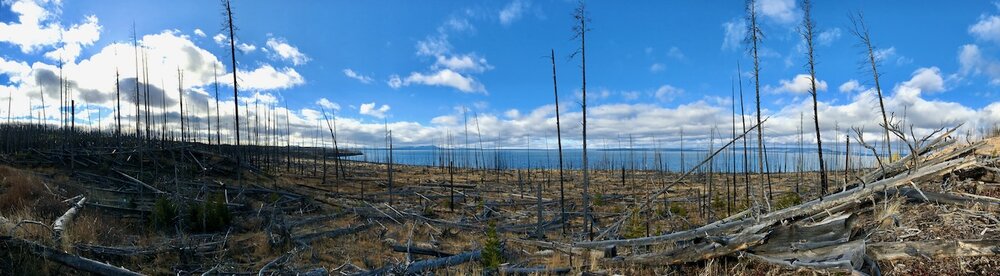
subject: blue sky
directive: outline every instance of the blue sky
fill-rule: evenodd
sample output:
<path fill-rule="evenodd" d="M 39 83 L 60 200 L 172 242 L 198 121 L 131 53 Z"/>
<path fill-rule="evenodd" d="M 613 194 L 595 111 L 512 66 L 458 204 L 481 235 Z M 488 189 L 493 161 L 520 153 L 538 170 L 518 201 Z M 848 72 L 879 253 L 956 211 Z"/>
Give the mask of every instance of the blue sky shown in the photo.
<path fill-rule="evenodd" d="M 286 100 L 297 141 L 308 141 L 320 120 L 319 107 L 338 109 L 344 140 L 359 144 L 378 142 L 385 119 L 403 144 L 440 144 L 449 133 L 461 136 L 466 125 L 462 110 L 478 117 L 485 139 L 506 144 L 542 144 L 555 136 L 549 50 L 555 49 L 565 134 L 573 147 L 579 142 L 580 59 L 568 57 L 580 44 L 571 39 L 572 13 L 577 1 L 503 1 L 235 1 L 239 71 L 253 73 L 241 76 L 243 102 L 260 100 L 273 106 L 257 110 L 262 114 L 275 111 L 283 121 Z M 1000 83 L 1000 7 L 989 1 L 934 2 L 930 1 L 825 1 L 814 3 L 813 12 L 816 23 L 820 117 L 826 137 L 843 136 L 849 126 L 877 128 L 872 76 L 863 69 L 865 54 L 852 32 L 848 14 L 863 11 L 881 62 L 882 89 L 887 98 L 887 108 L 901 116 L 905 109 L 918 132 L 964 122 L 971 131 L 1000 122 L 997 87 Z M 676 142 L 681 126 L 689 138 L 705 140 L 715 125 L 726 131 L 732 119 L 730 95 L 738 61 L 742 64 L 748 112 L 752 112 L 753 83 L 747 78 L 751 61 L 743 42 L 745 23 L 743 2 L 665 1 L 588 1 L 592 30 L 587 36 L 588 88 L 592 136 L 605 140 L 633 134 L 646 144 Z M 0 13 L 0 97 L 19 102 L 12 112 L 17 120 L 30 121 L 41 109 L 38 93 L 43 69 L 53 72 L 60 52 L 67 61 L 65 77 L 94 114 L 80 124 L 98 126 L 93 116 L 111 116 L 115 65 L 123 78 L 135 78 L 134 58 L 130 42 L 133 21 L 142 44 L 152 56 L 149 82 L 176 98 L 178 66 L 185 70 L 184 93 L 198 105 L 212 93 L 212 64 L 218 66 L 231 105 L 228 40 L 214 38 L 223 32 L 222 6 L 214 1 L 4 1 Z M 761 0 L 759 4 L 763 33 L 760 80 L 763 114 L 774 117 L 765 128 L 774 143 L 788 143 L 797 138 L 799 113 L 811 117 L 811 103 L 801 85 L 808 82 L 801 36 L 796 32 L 803 12 L 797 1 Z M 56 109 L 49 104 L 49 120 L 55 122 Z"/>

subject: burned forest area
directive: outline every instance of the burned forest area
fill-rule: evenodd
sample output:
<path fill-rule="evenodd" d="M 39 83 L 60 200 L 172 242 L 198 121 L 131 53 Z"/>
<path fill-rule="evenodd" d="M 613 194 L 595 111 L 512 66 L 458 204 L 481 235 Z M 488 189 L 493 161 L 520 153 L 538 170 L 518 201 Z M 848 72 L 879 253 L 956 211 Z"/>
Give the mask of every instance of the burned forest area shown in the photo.
<path fill-rule="evenodd" d="M 204 82 L 189 68 L 176 67 L 176 80 L 152 80 L 145 42 L 139 43 L 133 25 L 131 40 L 114 53 L 133 63 L 116 69 L 107 120 L 96 124 L 81 110 L 88 100 L 76 82 L 64 81 L 61 62 L 53 85 L 37 87 L 43 109 L 10 119 L 16 106 L 8 96 L 0 126 L 0 275 L 1000 275 L 1000 128 L 959 122 L 942 123 L 934 129 L 915 131 L 910 118 L 929 115 L 898 113 L 880 85 L 883 53 L 873 43 L 877 39 L 861 11 L 851 14 L 845 37 L 856 43 L 864 77 L 870 78 L 874 127 L 838 122 L 836 132 L 827 129 L 817 96 L 828 88 L 814 77 L 823 67 L 814 56 L 814 21 L 809 0 L 797 1 L 795 34 L 805 66 L 803 98 L 809 107 L 796 115 L 795 142 L 775 135 L 789 118 L 777 118 L 765 105 L 773 93 L 765 91 L 759 76 L 767 71 L 761 4 L 748 0 L 739 18 L 742 64 L 736 63 L 723 123 L 700 135 L 680 127 L 678 135 L 637 138 L 658 143 L 655 149 L 634 146 L 631 133 L 618 133 L 618 149 L 611 149 L 602 133 L 600 101 L 588 120 L 588 99 L 587 58 L 608 53 L 586 51 L 592 40 L 607 39 L 582 0 L 557 18 L 574 50 L 558 54 L 555 49 L 541 49 L 546 84 L 535 95 L 554 107 L 544 129 L 545 149 L 524 149 L 499 133 L 485 138 L 479 122 L 493 119 L 461 109 L 456 128 L 442 130 L 445 142 L 422 149 L 405 132 L 414 128 L 390 122 L 388 105 L 360 107 L 379 122 L 366 124 L 368 135 L 348 137 L 340 105 L 319 102 L 308 123 L 293 122 L 285 97 L 260 105 L 260 92 L 250 87 L 256 74 L 237 75 L 241 56 L 255 51 L 237 37 L 255 29 L 239 26 L 242 1 L 221 1 L 222 29 L 214 41 L 228 53 L 197 93 L 184 90 L 185 82 Z M 420 74 L 389 80 L 394 90 L 417 84 Z M 46 114 L 43 91 L 55 96 L 57 114 Z M 346 75 L 367 85 L 373 79 L 345 68 Z M 679 149 L 659 148 L 660 139 L 677 142 Z M 156 83 L 176 82 L 177 91 L 167 91 Z M 135 78 L 124 82 L 118 74 L 134 70 Z M 449 62 L 438 52 L 436 70 Z M 285 57 L 275 46 L 272 60 Z M 483 59 L 481 72 L 494 68 Z M 677 123 L 664 118 L 664 129 Z M 556 77 L 575 75 L 570 83 Z M 427 155 L 405 157 L 420 150 Z"/>

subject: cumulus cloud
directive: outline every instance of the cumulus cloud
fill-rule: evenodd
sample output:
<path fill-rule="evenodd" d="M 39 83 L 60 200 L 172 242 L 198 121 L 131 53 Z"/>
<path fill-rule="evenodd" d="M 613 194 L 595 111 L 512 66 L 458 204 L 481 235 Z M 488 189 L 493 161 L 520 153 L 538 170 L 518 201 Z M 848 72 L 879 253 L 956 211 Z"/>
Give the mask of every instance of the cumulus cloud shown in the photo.
<path fill-rule="evenodd" d="M 650 66 L 649 71 L 653 73 L 657 73 L 662 71 L 666 68 L 664 64 L 660 63 L 654 63 Z"/>
<path fill-rule="evenodd" d="M 523 0 L 514 0 L 506 5 L 500 12 L 498 16 L 501 24 L 505 25 L 509 25 L 515 21 L 521 18 L 527 9 L 530 8 L 531 3 Z"/>
<path fill-rule="evenodd" d="M 370 103 L 365 103 L 361 104 L 359 110 L 359 114 L 366 115 L 378 118 L 385 118 L 387 114 L 384 114 L 390 110 L 390 106 L 384 104 L 378 107 L 374 101 Z"/>
<path fill-rule="evenodd" d="M 461 55 L 450 56 L 440 55 L 436 55 L 436 63 L 431 67 L 436 69 L 441 68 L 446 68 L 454 71 L 465 72 L 475 72 L 480 73 L 493 68 L 487 61 L 485 58 L 480 57 L 475 54 L 465 54 Z"/>
<path fill-rule="evenodd" d="M 920 89 L 927 92 L 940 92 L 945 90 L 944 84 L 944 80 L 941 75 L 940 69 L 936 67 L 931 67 L 929 68 L 919 68 L 913 73 L 910 80 L 902 83 L 902 85 Z"/>
<path fill-rule="evenodd" d="M 772 20 L 775 22 L 783 24 L 788 24 L 796 22 L 799 17 L 795 0 L 761 0 L 756 2 L 757 7 L 762 17 Z"/>
<path fill-rule="evenodd" d="M 220 46 L 225 46 L 228 41 L 228 37 L 220 33 L 218 34 L 217 34 L 212 38 L 215 43 Z"/>
<path fill-rule="evenodd" d="M 402 87 L 403 83 L 402 79 L 397 75 L 391 75 L 388 81 L 387 80 L 387 85 L 394 89 L 398 89 L 398 88 Z"/>
<path fill-rule="evenodd" d="M 799 94 L 810 92 L 812 87 L 812 79 L 810 75 L 804 74 L 799 74 L 790 80 L 779 80 L 780 86 L 774 89 L 774 92 L 783 93 L 781 92 Z M 826 81 L 820 80 L 816 80 L 816 87 L 817 91 L 825 91 L 828 87 Z"/>
<path fill-rule="evenodd" d="M 1000 16 L 994 15 L 990 16 L 983 16 L 974 24 L 968 28 L 968 32 L 974 37 L 979 40 L 991 42 L 1000 44 Z"/>
<path fill-rule="evenodd" d="M 960 47 L 958 58 L 960 65 L 959 74 L 962 76 L 972 76 L 983 75 L 989 78 L 991 84 L 996 85 L 1000 85 L 1000 61 L 984 56 L 981 49 L 976 44 L 967 44 Z"/>
<path fill-rule="evenodd" d="M 669 85 L 662 85 L 654 91 L 654 97 L 659 100 L 664 102 L 668 102 L 673 101 L 674 98 L 683 94 L 685 90 Z"/>
<path fill-rule="evenodd" d="M 343 73 L 348 77 L 359 81 L 366 84 L 370 83 L 372 80 L 372 78 L 358 73 L 351 69 L 347 68 L 348 69 L 343 69 Z"/>
<path fill-rule="evenodd" d="M 200 29 L 196 28 L 193 32 L 194 34 L 200 37 L 205 37 L 207 36 L 205 32 Z"/>
<path fill-rule="evenodd" d="M 66 27 L 56 20 L 61 1 L 24 0 L 3 3 L 10 5 L 11 12 L 17 15 L 17 22 L 0 22 L 0 42 L 6 42 L 18 46 L 23 53 L 32 53 L 38 50 L 53 47 L 57 47 L 47 57 L 58 59 L 58 55 L 62 53 L 62 59 L 70 62 L 75 61 L 79 55 L 81 46 L 90 46 L 100 38 L 101 27 L 96 16 L 91 15 L 84 18 L 83 22 Z"/>
<path fill-rule="evenodd" d="M 325 98 L 322 98 L 316 102 L 316 104 L 328 110 L 340 110 L 340 105 L 329 100 Z"/>
<path fill-rule="evenodd" d="M 305 83 L 304 79 L 294 68 L 288 67 L 277 69 L 270 65 L 265 64 L 251 71 L 238 71 L 239 86 L 241 89 L 258 90 L 278 90 L 291 88 Z M 222 82 L 231 85 L 232 74 L 231 73 L 226 77 L 221 77 Z"/>
<path fill-rule="evenodd" d="M 239 43 L 236 48 L 244 54 L 250 53 L 256 50 L 258 48 L 254 45 L 245 43 Z"/>
<path fill-rule="evenodd" d="M 818 44 L 822 46 L 828 46 L 841 37 L 842 33 L 841 28 L 834 28 L 829 30 L 823 31 L 818 34 L 817 39 Z"/>
<path fill-rule="evenodd" d="M 296 47 L 289 44 L 283 39 L 269 38 L 266 43 L 267 47 L 269 47 L 280 59 L 291 63 L 296 66 L 304 64 L 311 60 Z"/>
<path fill-rule="evenodd" d="M 726 22 L 722 26 L 724 30 L 723 42 L 721 48 L 724 50 L 732 50 L 739 49 L 740 44 L 745 36 L 746 32 L 746 26 L 745 22 L 740 19 L 742 18 L 735 18 L 731 20 Z"/>
<path fill-rule="evenodd" d="M 424 74 L 417 72 L 413 72 L 400 83 L 402 86 L 414 84 L 420 84 L 425 85 L 450 87 L 466 93 L 486 93 L 485 87 L 472 77 L 463 75 L 450 69 L 443 69 L 431 74 Z M 390 80 L 390 86 L 393 85 L 392 80 Z"/>
<path fill-rule="evenodd" d="M 852 92 L 864 90 L 864 89 L 861 85 L 857 80 L 852 79 L 844 83 L 839 86 L 838 90 L 843 93 L 847 93 Z"/>

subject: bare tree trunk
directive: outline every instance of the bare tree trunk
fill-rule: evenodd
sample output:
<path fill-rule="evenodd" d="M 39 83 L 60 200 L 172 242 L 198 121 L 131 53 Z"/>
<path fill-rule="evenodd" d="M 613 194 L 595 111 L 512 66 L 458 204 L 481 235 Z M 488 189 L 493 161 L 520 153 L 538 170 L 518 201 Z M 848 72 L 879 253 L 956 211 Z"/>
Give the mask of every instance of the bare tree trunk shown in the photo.
<path fill-rule="evenodd" d="M 583 183 L 583 192 L 584 218 L 588 239 L 593 239 L 593 227 L 590 212 L 589 170 L 588 165 L 589 161 L 587 155 L 587 143 L 586 104 L 587 100 L 586 91 L 586 74 L 585 35 L 588 31 L 587 26 L 589 20 L 584 2 L 580 1 L 578 6 L 574 14 L 574 18 L 578 21 L 578 25 L 574 28 L 575 36 L 580 39 L 581 45 L 579 53 L 581 56 L 582 82 L 582 139 L 582 147 L 583 151 L 582 155 Z"/>
<path fill-rule="evenodd" d="M 816 81 L 815 64 L 813 38 L 813 32 L 815 25 L 811 17 L 811 4 L 810 0 L 802 0 L 802 6 L 804 14 L 803 20 L 802 33 L 804 39 L 807 45 L 808 61 L 810 76 L 810 84 L 811 82 L 810 92 L 813 102 L 814 121 L 817 140 L 817 149 L 819 162 L 820 176 L 820 197 L 828 193 L 828 181 L 822 146 L 821 132 L 819 124 Z"/>
<path fill-rule="evenodd" d="M 884 145 L 887 154 L 891 159 L 892 153 L 890 142 L 889 125 L 880 84 L 880 75 L 878 71 L 879 60 L 876 56 L 872 43 L 869 30 L 864 20 L 863 13 L 859 11 L 856 16 L 849 16 L 853 26 L 851 32 L 860 39 L 868 55 L 866 62 L 869 63 L 879 101 L 880 109 L 883 121 L 884 139 Z"/>
<path fill-rule="evenodd" d="M 559 109 L 559 104 L 557 84 L 555 59 L 554 58 L 554 49 L 550 49 L 550 58 L 552 66 L 553 78 L 553 88 L 555 100 L 555 112 L 557 132 L 557 136 L 559 167 L 560 206 L 560 213 L 563 224 L 563 233 L 565 234 L 567 229 L 568 221 L 566 214 L 564 188 L 564 164 L 561 140 L 561 129 Z"/>
<path fill-rule="evenodd" d="M 747 7 L 749 14 L 748 18 L 750 22 L 748 32 L 749 40 L 752 44 L 752 54 L 754 62 L 754 76 L 756 111 L 757 126 L 758 158 L 758 168 L 760 173 L 768 174 L 764 167 L 765 157 L 763 137 L 762 112 L 760 101 L 760 83 L 759 79 L 760 65 L 758 50 L 759 44 L 762 37 L 762 33 L 757 23 L 756 0 L 748 0 Z M 770 197 L 762 195 L 767 205 L 767 210 L 770 210 Z M 764 180 L 762 174 L 761 185 L 761 192 L 764 188 Z"/>

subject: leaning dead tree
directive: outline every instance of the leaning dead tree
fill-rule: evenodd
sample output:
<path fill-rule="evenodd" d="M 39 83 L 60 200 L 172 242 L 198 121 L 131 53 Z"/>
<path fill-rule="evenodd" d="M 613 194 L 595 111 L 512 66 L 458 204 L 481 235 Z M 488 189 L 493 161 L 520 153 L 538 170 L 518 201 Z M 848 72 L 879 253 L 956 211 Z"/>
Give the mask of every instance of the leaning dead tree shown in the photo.
<path fill-rule="evenodd" d="M 803 38 L 806 43 L 808 59 L 808 66 L 810 74 L 810 88 L 809 92 L 812 97 L 815 128 L 817 140 L 817 149 L 820 173 L 820 188 L 821 196 L 826 194 L 828 190 L 828 180 L 825 163 L 823 157 L 823 153 L 820 124 L 819 123 L 817 97 L 816 76 L 813 38 L 815 26 L 815 22 L 811 18 L 811 4 L 810 0 L 803 0 L 801 3 L 803 11 L 803 19 L 800 31 Z"/>
<path fill-rule="evenodd" d="M 876 56 L 875 49 L 871 40 L 869 28 L 865 22 L 862 11 L 858 11 L 856 16 L 849 16 L 852 26 L 851 33 L 855 35 L 860 41 L 861 45 L 867 53 L 867 57 L 864 63 L 868 63 L 873 79 L 879 102 L 880 111 L 883 119 L 884 141 L 884 148 L 888 157 L 891 158 L 892 154 L 890 139 L 889 120 L 885 108 L 884 101 L 880 85 L 880 76 L 878 69 L 880 62 L 879 58 Z"/>
<path fill-rule="evenodd" d="M 582 92 L 582 156 L 583 186 L 583 201 L 584 223 L 588 238 L 593 240 L 592 218 L 590 214 L 590 198 L 589 183 L 590 185 L 587 151 L 587 115 L 586 72 L 585 34 L 591 30 L 586 25 L 591 21 L 586 11 L 586 4 L 581 0 L 573 14 L 576 24 L 573 28 L 573 39 L 580 39 L 580 48 L 572 56 L 579 54 L 581 58 Z"/>
<path fill-rule="evenodd" d="M 567 221 L 565 205 L 564 184 L 564 171 L 563 155 L 561 139 L 561 128 L 559 110 L 559 102 L 558 95 L 554 49 L 550 49 L 550 58 L 552 66 L 553 80 L 553 87 L 554 95 L 557 136 L 558 151 L 559 173 L 560 200 L 559 204 L 560 208 L 560 216 L 563 221 Z M 567 228 L 563 227 L 564 231 Z"/>

